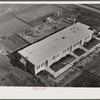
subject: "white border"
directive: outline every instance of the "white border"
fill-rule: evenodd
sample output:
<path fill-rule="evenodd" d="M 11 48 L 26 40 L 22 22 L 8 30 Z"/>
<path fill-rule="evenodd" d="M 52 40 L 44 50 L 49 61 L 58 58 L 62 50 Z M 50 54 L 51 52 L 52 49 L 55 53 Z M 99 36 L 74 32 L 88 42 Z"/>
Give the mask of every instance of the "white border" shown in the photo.
<path fill-rule="evenodd" d="M 33 90 L 33 87 L 1 87 L 0 90 L 0 99 L 100 99 L 100 89 L 94 88 L 64 88 L 66 87 L 62 88 L 46 88 L 46 90 Z"/>
<path fill-rule="evenodd" d="M 98 4 L 99 3 L 100 5 L 100 1 L 52 1 L 54 2 L 50 1 L 45 2 L 47 1 L 40 1 L 36 0 L 38 1 L 27 1 L 29 2 L 23 1 L 13 1 L 15 2 L 11 1 L 7 1 L 3 2 L 5 1 L 0 1 L 0 4 Z"/>
<path fill-rule="evenodd" d="M 62 88 L 49 88 L 49 87 L 44 90 L 34 90 L 33 87 L 6 87 L 2 86 L 4 87 L 0 87 L 0 99 L 100 99 L 100 88 L 68 88 L 70 87 Z M 13 1 L 15 2 L 0 2 L 0 4 L 88 4 L 86 3 L 91 4 L 97 4 L 99 3 L 100 5 L 100 1 L 79 1 L 81 2 L 77 1 L 69 1 L 65 2 L 64 0 L 64 2 L 60 1 L 55 1 L 53 2 L 49 1 L 45 2 L 41 1 L 33 2 L 35 1 L 31 2 L 19 2 Z"/>

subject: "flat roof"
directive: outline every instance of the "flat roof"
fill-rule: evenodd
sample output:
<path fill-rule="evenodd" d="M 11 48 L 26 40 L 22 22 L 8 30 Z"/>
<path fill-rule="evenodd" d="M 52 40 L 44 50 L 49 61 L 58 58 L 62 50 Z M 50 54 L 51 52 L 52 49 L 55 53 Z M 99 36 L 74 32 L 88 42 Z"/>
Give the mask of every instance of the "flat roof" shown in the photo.
<path fill-rule="evenodd" d="M 20 54 L 25 58 L 35 65 L 37 65 L 51 57 L 63 50 L 63 49 L 68 47 L 79 40 L 85 36 L 89 34 L 91 34 L 94 32 L 88 29 L 90 27 L 86 25 L 79 22 L 77 22 L 77 23 L 70 26 L 65 29 L 58 32 L 53 35 L 50 36 L 43 40 L 41 40 L 41 41 L 31 45 L 32 46 L 29 46 L 17 52 Z"/>

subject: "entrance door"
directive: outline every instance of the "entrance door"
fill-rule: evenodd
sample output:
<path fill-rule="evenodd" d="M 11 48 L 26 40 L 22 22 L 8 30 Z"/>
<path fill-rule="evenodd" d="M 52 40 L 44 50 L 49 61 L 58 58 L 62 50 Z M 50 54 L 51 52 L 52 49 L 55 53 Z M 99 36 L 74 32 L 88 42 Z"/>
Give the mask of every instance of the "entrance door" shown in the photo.
<path fill-rule="evenodd" d="M 45 66 L 48 67 L 48 60 L 45 61 Z"/>

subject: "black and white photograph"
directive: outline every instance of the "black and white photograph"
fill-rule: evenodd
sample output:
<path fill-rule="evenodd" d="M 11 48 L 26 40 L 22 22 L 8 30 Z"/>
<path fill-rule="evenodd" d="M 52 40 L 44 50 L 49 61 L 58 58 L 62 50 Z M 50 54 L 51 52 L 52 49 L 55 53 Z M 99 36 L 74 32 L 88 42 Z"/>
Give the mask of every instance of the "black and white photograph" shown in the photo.
<path fill-rule="evenodd" d="M 29 86 L 36 87 L 44 87 L 43 90 L 46 87 L 100 87 L 100 4 L 0 4 L 0 86 L 26 86 L 31 87 Z"/>
<path fill-rule="evenodd" d="M 54 2 L 0 2 L 0 99 L 59 99 L 100 99 L 100 2 L 85 2 L 87 1 L 81 2 Z"/>

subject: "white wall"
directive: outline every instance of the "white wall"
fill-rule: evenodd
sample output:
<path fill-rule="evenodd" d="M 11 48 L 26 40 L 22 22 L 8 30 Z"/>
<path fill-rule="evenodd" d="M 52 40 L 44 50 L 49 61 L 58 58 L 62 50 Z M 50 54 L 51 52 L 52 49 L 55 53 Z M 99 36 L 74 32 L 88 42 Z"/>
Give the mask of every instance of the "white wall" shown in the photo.
<path fill-rule="evenodd" d="M 36 67 L 40 65 L 35 66 L 34 69 L 35 67 L 35 75 L 41 71 L 42 70 L 46 70 L 44 69 L 46 68 L 44 64 L 41 68 L 41 63 L 40 66 L 40 68 L 36 69 L 38 68 Z"/>
<path fill-rule="evenodd" d="M 84 37 L 84 42 L 89 42 L 91 40 L 92 36 L 91 34 L 89 35 L 88 35 L 85 37 L 91 36 L 85 40 L 85 39 Z"/>
<path fill-rule="evenodd" d="M 72 52 L 73 51 L 81 46 L 80 45 L 79 43 L 77 46 L 76 44 L 75 48 L 73 44 L 72 48 Z"/>

